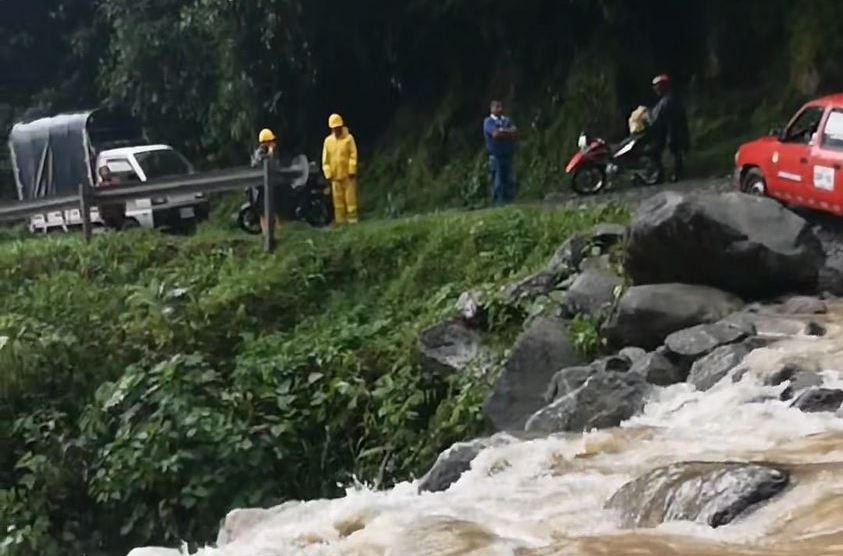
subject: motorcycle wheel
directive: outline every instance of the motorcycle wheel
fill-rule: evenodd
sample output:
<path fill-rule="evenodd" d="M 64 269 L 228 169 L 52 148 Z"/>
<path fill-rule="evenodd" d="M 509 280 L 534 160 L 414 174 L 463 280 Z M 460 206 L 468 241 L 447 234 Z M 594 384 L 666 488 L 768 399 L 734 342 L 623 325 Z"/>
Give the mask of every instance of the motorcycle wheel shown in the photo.
<path fill-rule="evenodd" d="M 297 212 L 297 219 L 303 220 L 313 227 L 324 227 L 329 225 L 332 220 L 330 209 L 322 199 L 307 199 L 304 206 L 300 207 Z"/>
<path fill-rule="evenodd" d="M 260 224 L 260 219 L 256 212 L 252 207 L 247 205 L 241 208 L 238 214 L 237 223 L 239 228 L 248 234 L 255 235 L 262 233 L 262 230 Z"/>
<path fill-rule="evenodd" d="M 606 173 L 603 167 L 592 164 L 580 168 L 575 171 L 571 178 L 571 187 L 577 194 L 584 195 L 590 195 L 595 194 L 602 190 L 606 184 Z"/>
<path fill-rule="evenodd" d="M 661 162 L 654 157 L 648 156 L 643 156 L 641 159 L 641 164 L 640 169 L 636 174 L 636 178 L 639 183 L 648 186 L 656 185 L 662 182 L 663 178 L 663 168 Z"/>

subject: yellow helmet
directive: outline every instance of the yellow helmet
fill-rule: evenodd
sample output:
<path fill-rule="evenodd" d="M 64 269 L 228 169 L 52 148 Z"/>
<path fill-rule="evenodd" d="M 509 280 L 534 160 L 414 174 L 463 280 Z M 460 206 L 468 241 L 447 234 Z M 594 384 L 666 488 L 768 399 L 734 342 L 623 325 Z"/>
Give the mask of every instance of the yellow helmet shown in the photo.
<path fill-rule="evenodd" d="M 342 117 L 338 114 L 334 113 L 335 114 L 331 114 L 328 120 L 328 127 L 331 129 L 339 128 L 344 126 L 344 122 Z"/>
<path fill-rule="evenodd" d="M 265 128 L 260 131 L 258 138 L 259 143 L 263 143 L 272 142 L 276 141 L 276 137 L 272 130 Z"/>

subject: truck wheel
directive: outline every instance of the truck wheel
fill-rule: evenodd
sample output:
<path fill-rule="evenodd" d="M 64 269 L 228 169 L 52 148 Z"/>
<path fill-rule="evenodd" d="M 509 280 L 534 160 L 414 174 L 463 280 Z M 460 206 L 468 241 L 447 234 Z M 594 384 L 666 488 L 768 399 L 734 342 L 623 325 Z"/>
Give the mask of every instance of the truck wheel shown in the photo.
<path fill-rule="evenodd" d="M 741 186 L 742 192 L 753 195 L 762 196 L 766 196 L 767 190 L 766 182 L 760 170 L 756 168 L 749 169 L 743 178 Z"/>

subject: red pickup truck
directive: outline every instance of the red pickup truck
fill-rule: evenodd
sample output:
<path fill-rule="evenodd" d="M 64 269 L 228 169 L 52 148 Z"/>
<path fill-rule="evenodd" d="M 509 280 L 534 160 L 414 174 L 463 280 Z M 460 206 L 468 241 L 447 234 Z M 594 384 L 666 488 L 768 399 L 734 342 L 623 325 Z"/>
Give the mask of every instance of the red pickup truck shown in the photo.
<path fill-rule="evenodd" d="M 735 180 L 740 190 L 749 193 L 770 196 L 788 204 L 821 210 L 843 215 L 843 93 L 822 98 L 808 103 L 799 110 L 784 130 L 771 132 L 771 135 L 742 145 L 736 154 Z"/>

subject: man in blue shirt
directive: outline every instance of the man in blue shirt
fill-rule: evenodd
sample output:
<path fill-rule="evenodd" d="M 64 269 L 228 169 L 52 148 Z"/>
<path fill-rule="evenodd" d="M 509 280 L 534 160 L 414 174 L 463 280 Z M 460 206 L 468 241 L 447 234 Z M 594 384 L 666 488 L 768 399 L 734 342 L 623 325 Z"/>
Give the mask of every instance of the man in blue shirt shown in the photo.
<path fill-rule="evenodd" d="M 515 144 L 518 137 L 518 131 L 511 119 L 503 115 L 503 102 L 494 99 L 491 103 L 491 115 L 484 120 L 483 129 L 486 145 L 490 158 L 490 165 L 492 181 L 492 196 L 493 204 L 497 205 L 510 203 L 514 200 L 516 192 L 516 186 L 513 169 L 513 158 L 515 150 Z"/>

